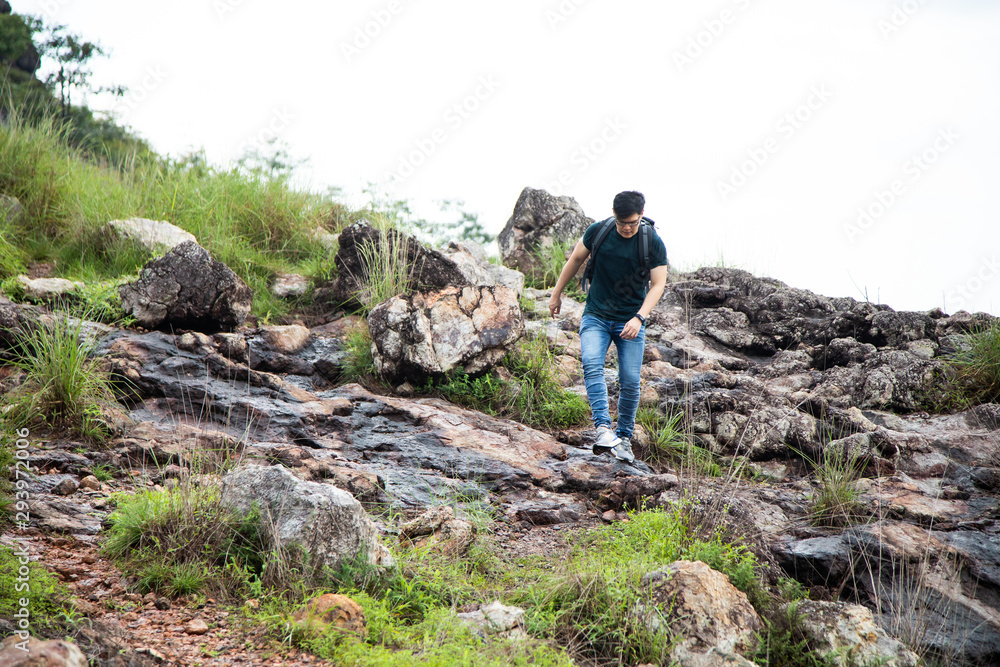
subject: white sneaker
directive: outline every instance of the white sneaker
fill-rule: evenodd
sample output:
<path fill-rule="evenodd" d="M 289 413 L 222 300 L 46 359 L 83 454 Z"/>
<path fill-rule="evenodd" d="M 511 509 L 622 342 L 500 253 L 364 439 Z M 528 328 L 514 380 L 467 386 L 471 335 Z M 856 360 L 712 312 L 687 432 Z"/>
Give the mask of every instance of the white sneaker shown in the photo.
<path fill-rule="evenodd" d="M 629 439 L 620 439 L 619 444 L 612 448 L 611 452 L 616 459 L 629 463 L 633 463 L 635 459 Z"/>
<path fill-rule="evenodd" d="M 595 455 L 603 454 L 614 449 L 621 441 L 609 427 L 603 426 L 597 426 L 597 436 L 593 445 L 592 450 Z"/>

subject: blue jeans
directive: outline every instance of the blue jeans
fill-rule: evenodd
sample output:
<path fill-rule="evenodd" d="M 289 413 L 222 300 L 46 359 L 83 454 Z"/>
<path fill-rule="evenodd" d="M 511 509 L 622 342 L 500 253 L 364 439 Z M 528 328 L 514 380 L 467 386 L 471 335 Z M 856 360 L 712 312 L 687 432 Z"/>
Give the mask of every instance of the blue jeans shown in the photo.
<path fill-rule="evenodd" d="M 589 315 L 584 315 L 581 320 L 580 330 L 582 358 L 585 385 L 592 412 L 594 425 L 611 427 L 612 423 L 609 412 L 608 391 L 604 376 L 605 359 L 611 343 L 615 344 L 618 355 L 619 377 L 618 419 L 616 435 L 621 438 L 631 438 L 634 428 L 634 421 L 639 402 L 640 372 L 644 351 L 645 325 L 641 328 L 636 338 L 629 340 L 622 339 L 620 335 L 625 323 L 605 320 Z"/>

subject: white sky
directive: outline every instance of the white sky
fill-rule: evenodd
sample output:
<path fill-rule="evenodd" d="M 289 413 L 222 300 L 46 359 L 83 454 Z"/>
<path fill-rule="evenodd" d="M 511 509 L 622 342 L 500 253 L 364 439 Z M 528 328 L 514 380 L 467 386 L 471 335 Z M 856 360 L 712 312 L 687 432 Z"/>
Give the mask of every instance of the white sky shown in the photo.
<path fill-rule="evenodd" d="M 372 181 L 393 197 L 410 198 L 425 212 L 431 200 L 460 199 L 495 233 L 503 227 L 524 185 L 572 195 L 596 220 L 609 215 L 612 196 L 624 188 L 643 191 L 674 266 L 685 270 L 720 261 L 830 296 L 854 296 L 905 310 L 983 310 L 1000 315 L 1000 231 L 996 185 L 1000 179 L 1000 5 L 979 0 L 724 0 L 672 3 L 649 0 L 510 0 L 486 3 L 454 0 L 380 0 L 349 2 L 234 0 L 11 0 L 15 13 L 34 14 L 102 44 L 112 57 L 95 63 L 95 83 L 120 83 L 132 88 L 124 100 L 91 99 L 93 108 L 112 110 L 159 151 L 176 155 L 203 148 L 212 163 L 223 164 L 275 133 L 297 158 L 310 158 L 300 177 L 313 190 L 337 186 L 354 195 Z M 392 185 L 386 177 L 394 172 L 405 176 Z M 872 215 L 858 224 L 859 207 Z M 356 42 L 365 29 L 375 36 Z"/>

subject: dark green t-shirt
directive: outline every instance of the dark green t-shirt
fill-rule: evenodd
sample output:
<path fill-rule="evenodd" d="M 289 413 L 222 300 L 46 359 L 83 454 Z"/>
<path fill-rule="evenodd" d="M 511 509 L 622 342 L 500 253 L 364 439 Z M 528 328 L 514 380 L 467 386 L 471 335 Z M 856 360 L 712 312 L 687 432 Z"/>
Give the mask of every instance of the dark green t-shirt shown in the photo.
<path fill-rule="evenodd" d="M 639 251 L 641 228 L 630 239 L 623 238 L 615 227 L 606 237 L 594 258 L 595 268 L 585 307 L 584 313 L 607 320 L 625 322 L 632 318 L 641 306 L 647 293 L 646 278 L 642 275 Z M 653 228 L 649 251 L 650 269 L 668 264 L 664 243 Z M 590 225 L 583 236 L 583 243 L 590 251 L 604 221 Z"/>

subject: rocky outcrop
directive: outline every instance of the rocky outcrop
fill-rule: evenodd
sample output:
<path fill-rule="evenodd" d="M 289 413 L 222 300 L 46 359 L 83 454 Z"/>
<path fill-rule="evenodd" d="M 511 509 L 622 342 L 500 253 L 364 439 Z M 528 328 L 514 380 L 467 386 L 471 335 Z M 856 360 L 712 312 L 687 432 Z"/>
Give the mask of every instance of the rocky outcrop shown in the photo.
<path fill-rule="evenodd" d="M 208 331 L 230 330 L 243 323 L 251 309 L 252 291 L 229 267 L 211 257 L 206 250 L 190 240 L 177 246 L 165 255 L 147 264 L 136 281 L 122 286 L 119 290 L 124 312 L 135 317 L 140 326 L 150 329 L 168 327 L 176 329 L 185 328 Z"/>
<path fill-rule="evenodd" d="M 505 287 L 479 287 L 465 286 L 398 296 L 377 306 L 368 316 L 368 324 L 373 342 L 372 350 L 376 368 L 381 375 L 398 383 L 408 380 L 420 380 L 430 376 L 442 376 L 452 370 L 461 368 L 468 374 L 479 374 L 498 362 L 523 334 L 523 321 L 515 291 Z"/>
<path fill-rule="evenodd" d="M 736 589 L 725 575 L 712 569 L 703 562 L 679 560 L 664 569 L 643 575 L 642 584 L 647 587 L 649 599 L 639 611 L 652 632 L 666 632 L 682 639 L 674 648 L 672 656 L 676 661 L 679 653 L 704 654 L 715 649 L 725 653 L 752 648 L 755 633 L 763 627 L 763 623 L 744 593 Z"/>
<path fill-rule="evenodd" d="M 584 232 L 594 220 L 586 216 L 581 208 L 573 198 L 566 196 L 555 197 L 542 190 L 526 188 L 521 192 L 512 214 L 498 237 L 501 258 L 504 264 L 527 275 L 535 275 L 540 269 L 535 253 L 556 241 L 573 245 L 582 238 Z"/>
<path fill-rule="evenodd" d="M 185 242 L 197 243 L 196 237 L 189 232 L 166 221 L 157 221 L 141 218 L 130 218 L 122 220 L 112 220 L 105 225 L 101 232 L 109 239 L 129 243 L 136 247 L 141 248 L 150 255 L 168 251 Z"/>
<path fill-rule="evenodd" d="M 798 630 L 807 641 L 811 650 L 827 658 L 830 664 L 839 667 L 874 664 L 890 667 L 916 667 L 920 664 L 918 656 L 907 648 L 899 641 L 888 636 L 884 630 L 877 625 L 870 610 L 862 606 L 840 603 L 805 600 L 794 604 L 798 620 Z"/>
<path fill-rule="evenodd" d="M 256 505 L 265 516 L 265 525 L 273 525 L 275 538 L 301 566 L 318 575 L 326 568 L 336 569 L 344 562 L 359 557 L 374 565 L 392 565 L 391 555 L 377 540 L 377 530 L 358 501 L 347 492 L 328 484 L 302 481 L 282 466 L 243 465 L 222 478 L 222 502 L 246 514 Z"/>

